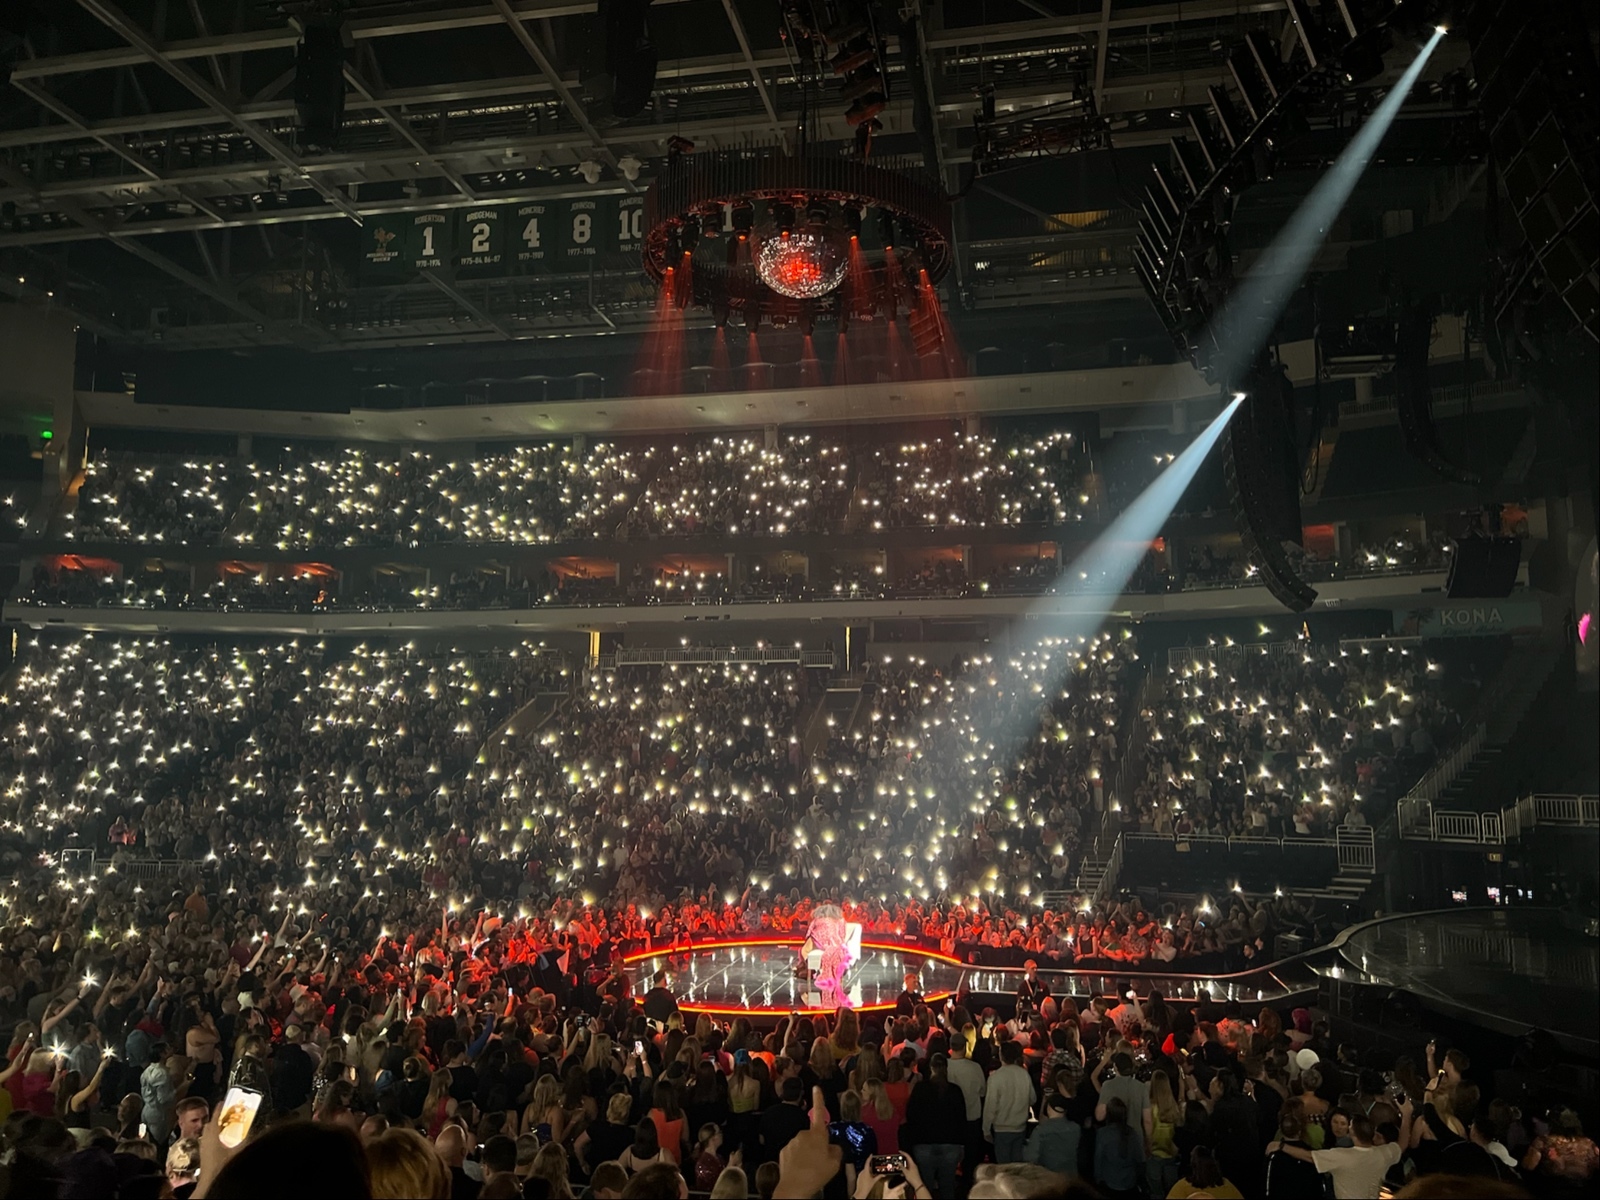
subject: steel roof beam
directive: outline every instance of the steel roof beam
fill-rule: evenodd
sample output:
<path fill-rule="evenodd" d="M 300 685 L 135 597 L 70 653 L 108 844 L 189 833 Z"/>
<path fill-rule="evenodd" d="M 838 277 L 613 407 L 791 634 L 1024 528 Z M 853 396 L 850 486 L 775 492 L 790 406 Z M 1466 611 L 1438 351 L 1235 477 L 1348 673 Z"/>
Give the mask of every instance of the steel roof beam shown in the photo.
<path fill-rule="evenodd" d="M 494 6 L 523 48 L 534 61 L 568 111 L 576 120 L 593 147 L 614 169 L 617 165 L 617 158 L 604 138 L 593 124 L 581 102 L 565 82 L 548 56 L 523 23 L 524 19 L 513 8 L 508 0 L 494 0 Z"/>
<path fill-rule="evenodd" d="M 617 145 L 655 154 L 673 132 L 710 145 L 723 138 L 735 144 L 748 144 L 748 139 L 770 135 L 770 125 L 764 115 L 708 120 L 678 125 L 623 128 L 618 133 Z M 325 219 L 346 214 L 343 210 L 298 208 L 271 209 L 249 215 L 228 213 L 223 221 L 174 218 L 140 223 L 129 228 L 152 233 Z M 27 196 L 59 209 L 69 197 L 96 197 L 83 203 L 127 204 L 137 180 L 86 180 L 34 187 L 10 194 L 0 186 L 0 200 Z M 512 148 L 533 156 L 572 149 L 571 137 L 558 135 L 509 141 L 501 139 L 434 148 L 433 156 L 440 159 L 487 158 Z M 620 179 L 593 187 L 575 181 L 572 185 L 480 194 L 480 203 L 514 203 L 626 192 L 630 187 Z M 417 157 L 409 148 L 395 148 L 349 156 L 326 156 L 306 163 L 310 171 L 327 171 L 385 167 L 411 172 Z M 168 186 L 209 183 L 239 191 L 241 179 L 261 178 L 275 169 L 268 163 L 201 168 L 169 177 Z M 362 203 L 354 207 L 364 216 L 459 207 L 472 202 L 448 196 L 429 196 L 413 199 Z M 0 246 L 83 240 L 65 229 L 0 234 Z M 1121 146 L 1165 143 L 1172 130 L 1164 125 L 1147 130 L 1130 130 L 1117 135 Z M 903 103 L 885 113 L 894 129 L 910 128 Z M 182 198 L 157 195 L 160 185 L 151 184 L 137 200 L 143 202 Z M 839 130 L 825 129 L 825 137 L 841 139 L 849 135 L 840 117 Z M 948 163 L 966 161 L 970 153 L 948 149 Z M 487 165 L 463 168 L 470 172 L 505 168 Z"/>
<path fill-rule="evenodd" d="M 763 75 L 752 51 L 742 20 L 735 7 L 734 0 L 722 0 L 722 5 L 732 31 L 740 48 L 745 64 L 781 146 L 788 152 L 789 138 L 779 119 L 774 102 Z M 787 54 L 783 60 L 787 66 Z"/>
<path fill-rule="evenodd" d="M 408 122 L 393 111 L 397 106 L 383 100 L 374 89 L 367 85 L 353 66 L 347 64 L 344 69 L 344 77 L 362 98 L 375 106 L 390 127 L 461 194 L 469 200 L 477 200 L 477 194 L 457 171 L 439 158 L 418 138 Z"/>
<path fill-rule="evenodd" d="M 366 18 L 346 21 L 343 28 L 355 41 L 497 25 L 505 19 L 493 5 L 460 8 L 440 7 L 431 12 L 398 18 Z M 265 29 L 175 41 L 161 48 L 167 57 L 177 60 L 295 48 L 300 40 L 298 31 L 287 25 L 280 29 Z M 40 78 L 52 75 L 71 74 L 140 64 L 150 59 L 136 48 L 118 48 L 38 58 L 17 66 L 16 75 L 21 78 Z M 524 20 L 545 19 L 594 13 L 598 10 L 595 0 L 520 0 L 511 7 Z M 654 0 L 657 6 L 687 2 L 683 0 Z"/>
<path fill-rule="evenodd" d="M 143 157 L 132 151 L 117 136 L 92 133 L 75 111 L 36 85 L 21 82 L 15 85 L 38 104 L 54 113 L 124 161 L 137 169 L 150 181 L 161 184 L 170 184 L 166 177 L 149 164 Z M 205 200 L 193 195 L 182 187 L 172 184 L 179 198 L 215 220 L 224 221 L 226 216 Z"/>
<path fill-rule="evenodd" d="M 454 286 L 436 271 L 426 270 L 421 273 L 432 285 L 475 319 L 483 323 L 500 335 L 502 339 L 513 340 L 513 335 L 506 327 L 471 301 Z"/>
<path fill-rule="evenodd" d="M 275 135 L 236 112 L 225 99 L 185 66 L 168 57 L 147 33 L 134 24 L 119 9 L 103 0 L 78 0 L 80 6 L 143 54 L 146 60 L 159 67 L 242 133 L 249 137 L 285 168 L 302 177 L 331 204 L 359 224 L 362 218 L 345 197 L 307 175 L 303 166 L 289 149 Z"/>
<path fill-rule="evenodd" d="M 946 27 L 929 40 L 929 49 L 950 49 L 978 45 L 986 46 L 1037 39 L 1051 39 L 1098 34 L 1103 17 L 1097 12 L 1090 16 L 1065 16 L 1039 20 L 970 27 Z M 1245 15 L 1283 11 L 1287 0 L 1194 0 L 1190 3 L 1128 7 L 1118 12 L 1115 8 L 1106 26 L 1112 30 L 1221 20 Z"/>
<path fill-rule="evenodd" d="M 591 186 L 579 183 L 572 186 L 499 193 L 470 200 L 464 197 L 441 196 L 360 204 L 363 217 L 466 207 L 476 204 L 512 204 L 625 193 L 627 189 L 621 180 Z M 181 216 L 126 225 L 119 230 L 119 236 L 147 236 L 224 228 L 265 228 L 271 225 L 344 218 L 345 214 L 337 210 L 323 207 L 255 210 L 247 214 L 229 214 L 226 220 L 220 222 L 204 217 Z M 95 240 L 102 235 L 90 229 L 54 229 L 0 235 L 0 248 Z"/>

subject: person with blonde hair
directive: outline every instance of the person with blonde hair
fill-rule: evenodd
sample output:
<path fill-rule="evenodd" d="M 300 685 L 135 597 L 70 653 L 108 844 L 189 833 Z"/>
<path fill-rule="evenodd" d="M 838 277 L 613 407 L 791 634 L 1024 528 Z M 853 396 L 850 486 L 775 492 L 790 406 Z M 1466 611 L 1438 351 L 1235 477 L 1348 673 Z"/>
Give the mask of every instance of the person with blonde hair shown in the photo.
<path fill-rule="evenodd" d="M 860 1020 L 854 1009 L 847 1007 L 842 1007 L 837 1010 L 836 1025 L 830 1041 L 836 1057 L 842 1064 L 859 1053 Z"/>
<path fill-rule="evenodd" d="M 401 1127 L 393 1127 L 366 1143 L 365 1150 L 374 1200 L 449 1200 L 452 1181 L 450 1171 L 432 1145 L 417 1131 Z"/>
<path fill-rule="evenodd" d="M 749 1195 L 749 1180 L 744 1170 L 737 1166 L 728 1166 L 720 1173 L 710 1191 L 710 1200 L 746 1200 Z"/>
<path fill-rule="evenodd" d="M 574 1192 L 570 1183 L 568 1157 L 564 1148 L 555 1142 L 542 1147 L 536 1155 L 526 1177 L 541 1179 L 547 1184 L 549 1200 L 574 1200 Z"/>
<path fill-rule="evenodd" d="M 561 1082 L 553 1075 L 546 1075 L 539 1078 L 535 1085 L 529 1104 L 525 1107 L 520 1128 L 524 1132 L 534 1133 L 542 1143 L 562 1142 L 566 1121 L 566 1114 L 561 1102 Z"/>
<path fill-rule="evenodd" d="M 632 1111 L 632 1098 L 627 1092 L 618 1092 L 609 1098 L 603 1120 L 593 1123 L 577 1136 L 572 1150 L 584 1173 L 592 1173 L 595 1166 L 602 1162 L 616 1160 L 634 1140 L 635 1129 L 629 1119 Z"/>
<path fill-rule="evenodd" d="M 458 1103 L 450 1094 L 451 1074 L 448 1068 L 441 1068 L 434 1071 L 430 1077 L 428 1090 L 424 1099 L 421 1121 L 425 1123 L 426 1133 L 430 1139 L 435 1138 L 457 1111 Z"/>
<path fill-rule="evenodd" d="M 173 1189 L 195 1183 L 198 1177 L 201 1154 L 200 1139 L 192 1137 L 186 1137 L 175 1141 L 168 1150 L 165 1163 L 165 1171 L 167 1179 Z"/>
<path fill-rule="evenodd" d="M 590 1038 L 583 1062 L 584 1072 L 598 1071 L 611 1074 L 616 1073 L 614 1060 L 615 1048 L 612 1038 L 604 1032 L 594 1032 Z"/>
<path fill-rule="evenodd" d="M 1175 1138 L 1176 1129 L 1183 1124 L 1184 1114 L 1174 1094 L 1169 1076 L 1163 1071 L 1157 1070 L 1152 1075 L 1149 1086 L 1152 1127 L 1147 1151 L 1146 1168 L 1150 1196 L 1165 1197 L 1181 1176 L 1181 1165 Z"/>
<path fill-rule="evenodd" d="M 878 1079 L 867 1079 L 859 1091 L 861 1098 L 862 1121 L 873 1131 L 879 1154 L 892 1154 L 900 1152 L 898 1137 L 904 1114 L 904 1109 L 895 1105 L 882 1081 Z"/>

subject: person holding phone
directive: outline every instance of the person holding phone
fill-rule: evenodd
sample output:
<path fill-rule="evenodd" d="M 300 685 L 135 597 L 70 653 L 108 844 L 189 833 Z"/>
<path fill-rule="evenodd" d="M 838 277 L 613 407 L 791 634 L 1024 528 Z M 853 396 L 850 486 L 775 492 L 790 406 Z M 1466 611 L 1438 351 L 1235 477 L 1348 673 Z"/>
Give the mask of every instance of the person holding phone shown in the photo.
<path fill-rule="evenodd" d="M 876 1155 L 868 1160 L 866 1167 L 858 1176 L 852 1195 L 857 1200 L 876 1194 L 891 1200 L 930 1200 L 933 1194 L 924 1181 L 914 1160 L 906 1154 Z M 875 1191 L 881 1181 L 884 1187 L 881 1192 Z"/>

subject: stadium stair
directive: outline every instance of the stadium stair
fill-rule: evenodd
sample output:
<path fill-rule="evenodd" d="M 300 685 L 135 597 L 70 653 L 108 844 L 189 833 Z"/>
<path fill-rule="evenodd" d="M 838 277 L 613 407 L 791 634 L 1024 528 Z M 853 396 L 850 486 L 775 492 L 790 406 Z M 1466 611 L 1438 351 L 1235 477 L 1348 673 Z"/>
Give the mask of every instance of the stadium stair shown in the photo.
<path fill-rule="evenodd" d="M 565 692 L 540 692 L 511 714 L 485 741 L 484 745 L 490 745 L 498 741 L 532 734 L 542 727 L 554 714 L 560 702 L 569 695 Z"/>
<path fill-rule="evenodd" d="M 805 730 L 802 746 L 805 761 L 809 762 L 817 750 L 832 735 L 842 736 L 847 729 L 849 720 L 859 702 L 862 690 L 861 685 L 851 686 L 830 686 L 821 696 L 809 717 L 802 723 Z M 833 717 L 834 725 L 830 728 L 828 718 Z"/>
<path fill-rule="evenodd" d="M 1480 749 L 1445 786 L 1433 803 L 1436 809 L 1475 811 L 1497 810 L 1505 804 L 1506 790 L 1516 783 L 1506 776 L 1515 772 L 1515 761 L 1508 751 L 1543 707 L 1536 702 L 1549 683 L 1562 653 L 1558 647 L 1541 646 L 1529 654 L 1513 654 L 1505 665 L 1492 703 L 1484 714 L 1485 735 Z"/>

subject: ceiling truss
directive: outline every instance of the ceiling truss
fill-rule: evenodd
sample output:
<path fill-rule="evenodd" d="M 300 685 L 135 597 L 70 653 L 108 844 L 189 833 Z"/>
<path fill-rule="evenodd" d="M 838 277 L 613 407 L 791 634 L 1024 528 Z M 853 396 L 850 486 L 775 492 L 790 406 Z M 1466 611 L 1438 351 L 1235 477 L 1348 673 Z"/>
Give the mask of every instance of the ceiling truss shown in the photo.
<path fill-rule="evenodd" d="M 342 152 L 307 156 L 293 146 L 292 66 L 282 69 L 301 38 L 297 24 L 214 33 L 228 22 L 208 0 L 184 2 L 196 36 L 166 39 L 164 24 L 148 29 L 109 0 L 75 1 L 122 44 L 16 62 L 10 84 L 36 107 L 32 124 L 0 128 L 0 203 L 17 216 L 0 229 L 0 253 L 107 239 L 252 327 L 274 324 L 238 295 L 202 239 L 206 231 L 256 227 L 265 241 L 271 227 L 476 204 L 532 201 L 636 190 L 617 167 L 623 157 L 659 158 L 674 134 L 707 149 L 760 151 L 789 146 L 785 115 L 798 96 L 790 55 L 752 23 L 749 3 L 720 0 L 728 51 L 662 61 L 653 107 L 629 122 L 607 123 L 589 111 L 577 72 L 558 60 L 550 23 L 594 13 L 595 0 L 499 0 L 345 21 L 344 30 L 357 48 L 345 64 L 347 144 Z M 1075 75 L 1088 74 L 1105 114 L 1123 119 L 1118 145 L 1160 142 L 1168 132 L 1170 110 L 1204 102 L 1206 85 L 1221 81 L 1221 63 L 1173 59 L 1163 46 L 1186 40 L 1191 50 L 1246 23 L 1278 32 L 1285 0 L 1205 0 L 1154 6 L 1103 0 L 1096 11 L 1056 18 L 1042 5 L 1022 6 L 1040 18 L 969 26 L 949 26 L 947 6 L 920 31 L 944 174 L 971 157 L 964 136 L 979 105 L 976 82 L 992 84 L 1001 107 L 1027 108 L 1070 93 Z M 409 36 L 501 28 L 532 70 L 390 88 L 383 60 Z M 87 112 L 73 90 L 95 79 L 132 95 L 144 111 Z M 885 140 L 912 132 L 911 100 L 902 74 L 893 104 L 883 114 Z M 512 336 L 447 278 L 428 282 L 499 336 Z M 849 142 L 854 133 L 824 99 L 812 135 L 820 142 Z M 152 70 L 171 81 L 192 103 L 150 106 Z M 263 336 L 328 343 L 326 334 L 303 322 L 286 332 L 281 321 Z M 192 271 L 150 243 L 173 234 L 188 234 L 182 257 L 205 268 Z M 576 166 L 591 158 L 612 168 L 597 185 L 577 178 Z M 691 0 L 655 0 L 657 12 Z"/>

